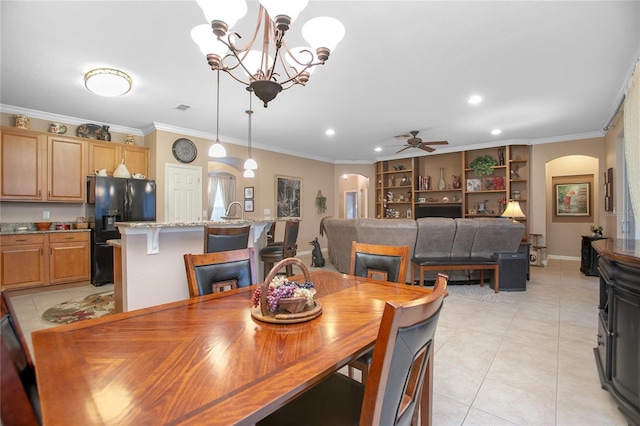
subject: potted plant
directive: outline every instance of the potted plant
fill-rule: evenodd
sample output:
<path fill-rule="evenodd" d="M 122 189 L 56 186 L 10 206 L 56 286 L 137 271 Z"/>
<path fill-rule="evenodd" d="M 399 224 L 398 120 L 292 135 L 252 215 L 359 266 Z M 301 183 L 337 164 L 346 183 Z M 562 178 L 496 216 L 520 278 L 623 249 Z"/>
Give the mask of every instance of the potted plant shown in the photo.
<path fill-rule="evenodd" d="M 469 165 L 470 168 L 472 168 L 476 176 L 489 176 L 493 174 L 493 167 L 498 164 L 497 160 L 489 155 L 480 156 L 473 160 Z"/>
<path fill-rule="evenodd" d="M 318 216 L 325 213 L 327 209 L 326 202 L 326 198 L 321 192 L 319 189 L 317 195 L 315 199 L 315 204 Z"/>

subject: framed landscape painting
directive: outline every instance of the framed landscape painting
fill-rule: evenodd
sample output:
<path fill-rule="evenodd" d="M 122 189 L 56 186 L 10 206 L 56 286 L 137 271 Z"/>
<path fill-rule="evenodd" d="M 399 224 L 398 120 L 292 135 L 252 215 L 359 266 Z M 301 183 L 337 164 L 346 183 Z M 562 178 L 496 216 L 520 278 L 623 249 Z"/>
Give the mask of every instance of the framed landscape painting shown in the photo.
<path fill-rule="evenodd" d="M 577 182 L 575 183 L 559 183 L 554 185 L 554 194 L 555 216 L 591 216 L 590 207 L 591 203 L 590 182 Z"/>
<path fill-rule="evenodd" d="M 301 189 L 302 181 L 300 178 L 280 176 L 276 176 L 275 180 L 276 198 L 276 215 L 278 219 L 296 218 L 301 219 Z"/>

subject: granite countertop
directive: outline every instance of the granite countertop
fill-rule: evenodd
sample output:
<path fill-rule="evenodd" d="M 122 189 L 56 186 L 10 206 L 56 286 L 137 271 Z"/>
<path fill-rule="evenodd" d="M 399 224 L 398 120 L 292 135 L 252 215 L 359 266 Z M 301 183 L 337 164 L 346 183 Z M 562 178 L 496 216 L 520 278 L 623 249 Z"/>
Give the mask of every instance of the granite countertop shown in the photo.
<path fill-rule="evenodd" d="M 234 225 L 260 224 L 265 223 L 269 223 L 273 221 L 272 219 L 266 219 L 247 218 L 243 219 L 234 219 L 214 221 L 210 220 L 204 221 L 180 222 L 116 222 L 116 226 L 124 228 L 159 228 L 182 227 L 201 227 L 205 226 Z"/>

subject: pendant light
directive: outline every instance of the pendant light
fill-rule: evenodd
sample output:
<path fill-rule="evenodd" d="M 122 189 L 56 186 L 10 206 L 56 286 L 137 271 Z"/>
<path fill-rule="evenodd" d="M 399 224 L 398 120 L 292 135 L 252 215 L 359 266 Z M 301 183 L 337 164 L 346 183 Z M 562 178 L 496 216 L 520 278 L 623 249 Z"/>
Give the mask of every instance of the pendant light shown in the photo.
<path fill-rule="evenodd" d="M 248 116 L 248 159 L 244 163 L 244 167 L 245 171 L 243 175 L 245 177 L 254 177 L 255 175 L 253 171 L 258 168 L 257 162 L 252 158 L 251 151 L 251 132 L 252 128 L 251 123 L 251 118 L 253 113 L 252 109 L 252 105 L 251 88 L 246 88 L 249 92 L 249 109 L 245 111 Z"/>
<path fill-rule="evenodd" d="M 226 157 L 226 150 L 219 140 L 219 98 L 220 86 L 219 82 L 220 78 L 220 73 L 218 70 L 217 75 L 217 85 L 216 108 L 216 140 L 213 145 L 209 149 L 208 154 L 210 157 L 219 158 Z"/>

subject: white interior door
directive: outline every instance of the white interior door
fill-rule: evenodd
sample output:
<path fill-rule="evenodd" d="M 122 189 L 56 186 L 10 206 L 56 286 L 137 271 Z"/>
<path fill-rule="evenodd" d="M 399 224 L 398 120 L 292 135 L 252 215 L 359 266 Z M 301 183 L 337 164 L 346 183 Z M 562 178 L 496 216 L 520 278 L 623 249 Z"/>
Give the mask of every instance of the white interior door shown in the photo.
<path fill-rule="evenodd" d="M 166 204 L 165 217 L 167 221 L 197 221 L 202 220 L 202 168 L 197 166 L 192 166 L 176 164 L 165 164 L 166 190 L 165 196 Z"/>

